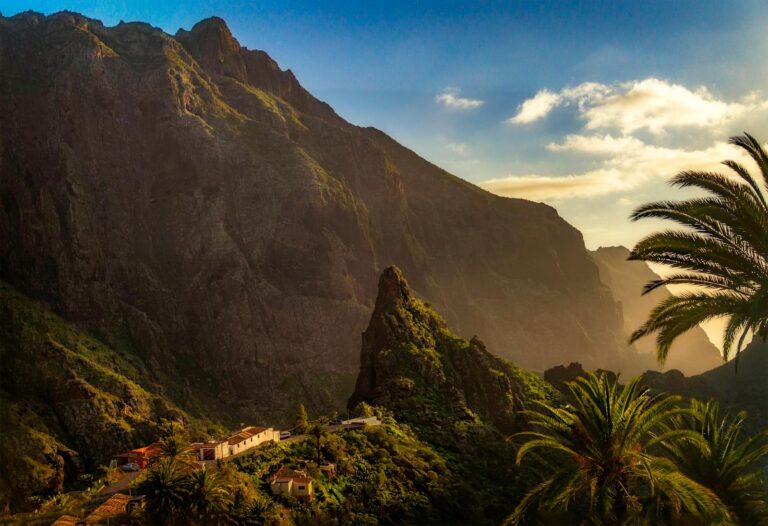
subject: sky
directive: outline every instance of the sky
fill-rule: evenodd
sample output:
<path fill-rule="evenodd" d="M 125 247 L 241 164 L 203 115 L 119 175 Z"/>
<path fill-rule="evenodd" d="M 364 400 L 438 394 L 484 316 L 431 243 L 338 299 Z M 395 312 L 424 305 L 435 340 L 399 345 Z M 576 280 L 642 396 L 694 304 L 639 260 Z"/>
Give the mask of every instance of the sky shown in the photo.
<path fill-rule="evenodd" d="M 309 91 L 354 124 L 379 128 L 430 161 L 496 194 L 545 202 L 557 208 L 561 216 L 582 231 L 587 247 L 631 245 L 663 224 L 646 221 L 631 223 L 628 218 L 634 208 L 652 200 L 688 197 L 684 192 L 667 186 L 668 179 L 683 169 L 719 169 L 719 162 L 741 155 L 727 144 L 727 137 L 747 131 L 764 141 L 768 140 L 768 72 L 767 1 L 616 1 L 456 2 L 451 0 L 407 2 L 373 0 L 312 2 L 105 0 L 0 0 L 0 12 L 6 16 L 30 9 L 48 14 L 67 9 L 101 20 L 108 25 L 140 19 L 172 34 L 214 14 L 225 19 L 242 46 L 266 51 L 285 69 L 291 69 Z"/>

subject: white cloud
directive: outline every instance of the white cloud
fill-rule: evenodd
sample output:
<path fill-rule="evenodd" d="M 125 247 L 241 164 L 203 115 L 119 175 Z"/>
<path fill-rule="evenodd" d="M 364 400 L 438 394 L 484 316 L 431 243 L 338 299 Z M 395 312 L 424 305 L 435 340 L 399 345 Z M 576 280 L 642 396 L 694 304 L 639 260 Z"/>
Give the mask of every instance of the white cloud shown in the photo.
<path fill-rule="evenodd" d="M 586 128 L 591 129 L 599 129 L 612 128 L 621 130 L 625 135 L 644 128 L 655 134 L 663 133 L 666 128 L 689 126 L 704 128 L 717 127 L 743 114 L 749 109 L 747 105 L 736 102 L 726 102 L 715 98 L 706 87 L 700 87 L 692 91 L 682 85 L 670 83 L 653 78 L 640 81 L 623 84 L 617 91 L 584 111 L 583 116 L 587 121 Z"/>
<path fill-rule="evenodd" d="M 445 89 L 435 97 L 435 102 L 442 105 L 447 108 L 457 110 L 465 110 L 477 108 L 483 105 L 484 101 L 476 99 L 472 99 L 460 97 L 460 89 L 449 87 Z"/>
<path fill-rule="evenodd" d="M 507 122 L 513 124 L 525 124 L 533 122 L 542 118 L 549 114 L 553 108 L 560 104 L 562 100 L 562 96 L 545 89 L 538 92 L 534 97 L 523 102 L 518 108 L 518 112 L 515 116 L 508 119 Z"/>
<path fill-rule="evenodd" d="M 523 175 L 489 180 L 479 184 L 484 188 L 499 195 L 537 200 L 555 200 L 578 197 L 589 197 L 631 190 L 652 180 L 666 179 L 683 170 L 719 170 L 724 159 L 743 159 L 742 151 L 724 142 L 718 142 L 705 149 L 690 150 L 660 147 L 647 144 L 633 137 L 593 136 L 569 135 L 564 143 L 548 145 L 550 150 L 578 152 L 590 155 L 609 155 L 599 166 L 586 172 L 561 176 Z"/>
<path fill-rule="evenodd" d="M 558 152 L 567 151 L 591 154 L 609 154 L 613 155 L 633 151 L 646 147 L 645 143 L 634 137 L 614 137 L 610 135 L 605 135 L 601 136 L 597 135 L 588 136 L 580 135 L 568 135 L 563 144 L 551 143 L 547 146 L 547 150 Z"/>
<path fill-rule="evenodd" d="M 720 126 L 727 124 L 755 109 L 763 109 L 768 106 L 768 102 L 758 94 L 753 93 L 739 101 L 726 101 L 717 99 L 705 86 L 692 90 L 682 85 L 654 78 L 640 80 L 611 85 L 589 82 L 570 88 L 565 88 L 557 93 L 544 89 L 520 105 L 516 115 L 506 121 L 511 124 L 524 124 L 536 121 L 548 115 L 555 107 L 576 105 L 580 117 L 585 120 L 585 127 L 590 130 L 605 129 L 615 129 L 626 135 L 645 128 L 653 134 L 661 134 L 671 127 L 689 127 L 706 128 L 716 132 Z"/>

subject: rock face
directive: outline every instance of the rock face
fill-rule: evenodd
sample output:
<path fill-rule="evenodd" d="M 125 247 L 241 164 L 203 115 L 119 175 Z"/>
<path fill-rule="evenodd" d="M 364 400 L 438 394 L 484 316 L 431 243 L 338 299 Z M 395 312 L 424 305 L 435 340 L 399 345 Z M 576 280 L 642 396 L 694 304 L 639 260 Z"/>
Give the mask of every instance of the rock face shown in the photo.
<path fill-rule="evenodd" d="M 382 268 L 395 263 L 408 274 L 416 291 L 438 307 L 461 335 L 483 334 L 492 352 L 538 370 L 576 358 L 588 367 L 621 368 L 626 359 L 620 312 L 586 251 L 580 234 L 546 205 L 492 195 L 437 168 L 377 130 L 350 125 L 302 88 L 290 71 L 283 71 L 263 52 L 241 48 L 221 19 L 210 18 L 172 36 L 141 22 L 110 27 L 70 12 L 46 16 L 29 13 L 0 19 L 0 277 L 35 298 L 47 300 L 60 314 L 112 339 L 129 339 L 151 369 L 175 375 L 222 407 L 262 415 L 299 397 L 325 407 L 337 405 L 358 365 L 358 342 L 373 307 L 376 279 Z"/>
<path fill-rule="evenodd" d="M 389 266 L 380 277 L 378 297 L 369 325 L 362 338 L 361 365 L 354 393 L 348 402 L 351 410 L 361 402 L 390 408 L 400 420 L 420 424 L 427 422 L 437 428 L 449 427 L 456 418 L 474 422 L 478 418 L 493 425 L 502 432 L 509 433 L 520 426 L 519 413 L 530 398 L 524 378 L 531 384 L 537 383 L 532 373 L 525 373 L 487 351 L 482 343 L 475 338 L 468 342 L 452 334 L 441 317 L 428 306 L 413 296 L 399 269 Z"/>
<path fill-rule="evenodd" d="M 631 251 L 624 247 L 602 247 L 591 253 L 598 266 L 601 280 L 610 288 L 614 296 L 621 304 L 624 320 L 624 330 L 627 338 L 644 323 L 652 309 L 660 302 L 669 297 L 672 293 L 666 288 L 661 288 L 642 296 L 643 287 L 649 282 L 661 278 L 644 262 L 627 260 Z M 710 341 L 703 329 L 697 327 L 679 338 L 673 345 L 664 366 L 659 366 L 655 359 L 656 355 L 655 340 L 649 337 L 641 339 L 634 344 L 640 355 L 642 368 L 666 370 L 678 369 L 687 375 L 695 375 L 715 368 L 723 364 L 720 352 Z"/>

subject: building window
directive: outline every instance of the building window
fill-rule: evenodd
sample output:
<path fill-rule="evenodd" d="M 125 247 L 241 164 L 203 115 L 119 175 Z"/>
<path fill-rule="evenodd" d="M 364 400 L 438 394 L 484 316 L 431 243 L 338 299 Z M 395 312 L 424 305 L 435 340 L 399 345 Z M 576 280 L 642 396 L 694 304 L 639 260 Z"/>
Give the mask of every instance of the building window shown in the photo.
<path fill-rule="evenodd" d="M 298 488 L 300 490 L 304 490 L 305 488 L 305 486 L 303 485 L 299 485 Z"/>

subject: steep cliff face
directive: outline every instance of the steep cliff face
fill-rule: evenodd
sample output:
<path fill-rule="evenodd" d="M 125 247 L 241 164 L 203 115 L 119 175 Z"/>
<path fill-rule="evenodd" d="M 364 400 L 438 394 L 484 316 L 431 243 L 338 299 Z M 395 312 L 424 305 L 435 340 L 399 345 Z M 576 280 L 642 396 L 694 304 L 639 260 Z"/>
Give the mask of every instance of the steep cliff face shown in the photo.
<path fill-rule="evenodd" d="M 668 289 L 661 288 L 642 296 L 643 287 L 648 283 L 659 278 L 645 262 L 627 261 L 630 251 L 624 247 L 602 247 L 592 253 L 593 258 L 597 264 L 602 281 L 610 288 L 615 298 L 621 303 L 624 319 L 624 328 L 627 338 L 646 321 L 648 315 L 657 304 L 672 295 Z M 659 366 L 655 359 L 656 353 L 654 338 L 644 338 L 634 344 L 640 354 L 641 362 L 645 368 L 664 370 L 677 369 L 688 375 L 695 375 L 715 368 L 723 364 L 720 352 L 710 341 L 702 328 L 696 327 L 676 340 L 663 367 Z"/>
<path fill-rule="evenodd" d="M 70 12 L 47 16 L 28 13 L 0 19 L 0 277 L 34 297 L 48 300 L 59 313 L 110 338 L 128 337 L 151 368 L 175 373 L 214 402 L 254 415 L 278 409 L 292 397 L 310 398 L 319 406 L 333 406 L 358 366 L 358 341 L 373 307 L 376 280 L 381 268 L 395 263 L 405 270 L 418 294 L 435 304 L 462 335 L 483 334 L 492 352 L 538 370 L 576 358 L 587 366 L 620 369 L 625 361 L 620 313 L 583 245 L 582 236 L 546 205 L 494 196 L 435 167 L 375 129 L 353 127 L 303 89 L 290 71 L 282 71 L 265 53 L 241 48 L 221 19 L 211 18 L 173 36 L 139 22 L 109 27 Z M 309 385 L 320 376 L 324 387 Z"/>

